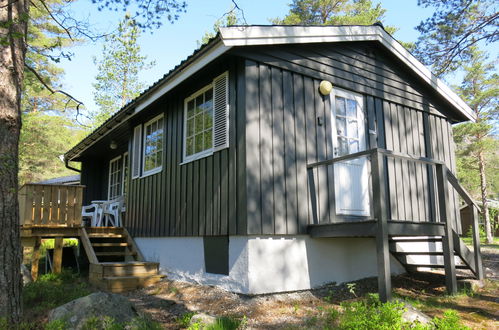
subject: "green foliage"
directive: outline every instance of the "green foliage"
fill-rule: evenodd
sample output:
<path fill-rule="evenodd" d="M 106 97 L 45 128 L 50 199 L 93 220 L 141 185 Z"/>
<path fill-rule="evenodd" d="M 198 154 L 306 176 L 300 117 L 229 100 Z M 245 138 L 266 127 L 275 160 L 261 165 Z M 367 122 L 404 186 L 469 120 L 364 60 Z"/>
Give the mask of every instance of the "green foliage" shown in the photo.
<path fill-rule="evenodd" d="M 385 303 L 381 303 L 377 295 L 371 294 L 365 299 L 348 303 L 342 304 L 344 311 L 340 318 L 340 328 L 345 329 L 385 329 L 389 330 L 394 329 L 402 329 L 403 325 L 403 321 L 401 317 L 404 311 L 404 306 L 402 302 L 393 301 Z"/>
<path fill-rule="evenodd" d="M 179 326 L 185 328 L 189 326 L 191 318 L 196 314 L 193 312 L 188 312 L 179 317 L 177 317 L 176 321 Z"/>
<path fill-rule="evenodd" d="M 469 329 L 469 328 L 461 324 L 461 320 L 459 316 L 456 311 L 452 310 L 446 310 L 442 318 L 436 317 L 433 320 L 434 326 L 435 324 L 436 329 L 443 330 L 462 330 Z"/>
<path fill-rule="evenodd" d="M 424 63 L 432 66 L 434 72 L 440 76 L 454 71 L 459 68 L 461 64 L 469 61 L 471 57 L 470 49 L 479 42 L 492 43 L 497 41 L 498 28 L 497 21 L 497 1 L 489 0 L 472 1 L 468 0 L 418 0 L 418 5 L 432 8 L 434 14 L 419 24 L 416 29 L 421 33 L 416 45 L 415 54 Z"/>
<path fill-rule="evenodd" d="M 23 298 L 24 308 L 29 311 L 30 314 L 41 314 L 53 308 L 73 300 L 90 294 L 90 291 L 87 287 L 86 283 L 80 282 L 78 276 L 72 273 L 68 270 L 65 270 L 59 274 L 50 273 L 40 276 L 38 280 L 27 284 L 23 289 Z"/>
<path fill-rule="evenodd" d="M 370 25 L 379 22 L 383 22 L 386 11 L 379 3 L 375 4 L 370 0 L 293 0 L 290 5 L 290 12 L 282 19 L 276 18 L 271 21 L 275 24 L 294 25 L 298 24 L 311 25 Z M 394 33 L 396 28 L 388 26 L 384 28 L 390 33 Z"/>
<path fill-rule="evenodd" d="M 69 328 L 68 324 L 65 320 L 59 319 L 60 320 L 55 320 L 47 323 L 44 327 L 45 330 L 64 330 Z"/>
<path fill-rule="evenodd" d="M 221 317 L 216 319 L 215 323 L 210 325 L 206 325 L 199 323 L 195 323 L 189 326 L 190 318 L 187 324 L 189 330 L 235 330 L 241 327 L 244 327 L 247 321 L 244 316 L 242 319 L 230 317 Z"/>
<path fill-rule="evenodd" d="M 223 27 L 235 25 L 239 24 L 241 21 L 239 17 L 237 15 L 234 9 L 233 9 L 221 18 L 216 20 L 213 26 L 213 30 L 210 32 L 205 32 L 204 36 L 202 37 L 201 41 L 198 41 L 198 46 L 203 45 L 208 43 L 210 39 L 215 37 L 219 31 L 220 27 Z"/>
<path fill-rule="evenodd" d="M 113 318 L 105 316 L 106 317 L 92 317 L 86 320 L 81 329 L 84 330 L 96 330 L 94 329 L 108 330 L 161 330 L 162 328 L 160 324 L 154 321 L 149 318 L 144 316 L 136 318 L 129 322 L 121 323 L 117 321 Z"/>
<path fill-rule="evenodd" d="M 124 19 L 120 22 L 116 33 L 107 36 L 102 50 L 102 54 L 100 59 L 94 58 L 94 62 L 98 67 L 98 72 L 94 85 L 94 99 L 99 109 L 92 113 L 94 127 L 99 126 L 119 109 L 139 95 L 144 86 L 139 80 L 138 75 L 141 70 L 147 70 L 153 66 L 155 62 L 146 62 L 147 57 L 142 55 L 138 41 L 140 34 L 140 29 L 134 19 L 127 13 Z"/>

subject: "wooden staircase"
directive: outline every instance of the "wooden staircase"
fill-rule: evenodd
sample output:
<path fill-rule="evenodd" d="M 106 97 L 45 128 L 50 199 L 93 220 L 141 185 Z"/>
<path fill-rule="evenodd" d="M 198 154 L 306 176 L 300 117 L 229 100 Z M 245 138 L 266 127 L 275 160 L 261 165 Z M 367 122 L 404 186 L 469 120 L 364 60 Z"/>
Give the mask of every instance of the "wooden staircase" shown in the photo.
<path fill-rule="evenodd" d="M 389 249 L 392 255 L 405 267 L 407 271 L 412 272 L 418 271 L 418 267 L 427 268 L 445 268 L 442 236 L 401 236 L 399 237 L 390 237 L 389 245 Z M 475 254 L 466 246 L 457 233 L 453 231 L 454 260 L 456 269 L 463 269 L 470 270 L 477 279 L 481 276 L 476 268 Z"/>
<path fill-rule="evenodd" d="M 101 289 L 117 293 L 136 289 L 151 285 L 161 280 L 164 276 L 159 274 L 159 263 L 146 261 L 125 228 L 119 227 L 89 227 L 81 229 L 80 237 L 90 262 L 89 275 L 89 282 Z"/>

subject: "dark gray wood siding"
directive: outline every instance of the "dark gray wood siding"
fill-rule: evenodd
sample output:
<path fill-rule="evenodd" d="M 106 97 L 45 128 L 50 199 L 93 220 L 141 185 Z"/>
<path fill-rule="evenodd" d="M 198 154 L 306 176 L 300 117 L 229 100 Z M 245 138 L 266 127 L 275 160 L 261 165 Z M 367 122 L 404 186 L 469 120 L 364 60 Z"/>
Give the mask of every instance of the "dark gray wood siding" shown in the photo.
<path fill-rule="evenodd" d="M 346 45 L 322 45 L 259 47 L 237 52 L 240 56 L 246 57 L 246 129 L 247 214 L 249 234 L 305 234 L 307 226 L 312 220 L 306 165 L 333 157 L 332 147 L 331 114 L 329 97 L 323 97 L 318 91 L 319 82 L 324 79 L 332 81 L 334 86 L 363 94 L 366 114 L 366 127 L 376 132 L 376 136 L 368 134 L 367 146 L 378 147 L 418 156 L 426 156 L 445 161 L 448 167 L 454 170 L 452 130 L 450 124 L 451 118 L 443 117 L 447 110 L 437 99 L 433 100 L 433 94 L 405 71 L 396 62 L 392 63 L 384 52 L 364 43 Z M 427 221 L 438 218 L 438 210 L 434 210 L 432 199 L 434 187 L 430 183 L 435 175 L 425 166 L 406 162 L 390 160 L 387 164 L 391 219 L 407 221 Z M 314 172 L 317 189 L 317 205 L 320 222 L 335 222 L 333 168 L 329 167 Z M 457 211 L 457 200 L 453 206 Z M 458 221 L 458 211 L 454 219 Z"/>
<path fill-rule="evenodd" d="M 238 96 L 244 89 L 244 64 L 231 61 L 229 65 L 220 63 L 194 77 L 171 92 L 161 100 L 148 112 L 149 116 L 135 121 L 132 127 L 146 121 L 159 113 L 164 113 L 164 148 L 163 169 L 159 173 L 131 180 L 127 200 L 127 218 L 125 224 L 133 236 L 143 237 L 166 236 L 210 236 L 246 234 L 246 191 L 244 125 L 244 109 Z M 229 139 L 230 147 L 217 152 L 210 156 L 184 164 L 182 164 L 184 99 L 210 83 L 212 79 L 229 69 L 229 94 L 230 102 L 229 125 Z"/>

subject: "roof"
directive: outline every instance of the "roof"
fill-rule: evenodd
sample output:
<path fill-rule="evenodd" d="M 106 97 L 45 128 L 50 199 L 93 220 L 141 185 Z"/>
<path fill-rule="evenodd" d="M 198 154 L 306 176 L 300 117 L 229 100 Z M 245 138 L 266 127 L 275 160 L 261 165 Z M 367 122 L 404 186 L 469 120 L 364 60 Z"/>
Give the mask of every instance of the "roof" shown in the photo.
<path fill-rule="evenodd" d="M 434 75 L 407 50 L 380 26 L 375 25 L 339 26 L 281 26 L 277 25 L 265 26 L 241 26 L 221 27 L 219 33 L 206 44 L 202 46 L 187 58 L 116 113 L 103 124 L 65 154 L 65 160 L 71 160 L 77 157 L 85 150 L 124 121 L 132 117 L 213 61 L 234 47 L 240 47 L 260 45 L 296 44 L 328 42 L 377 41 L 403 62 L 406 66 L 423 80 L 451 105 L 454 110 L 470 120 L 474 121 L 476 117 L 467 104 L 460 98 L 443 82 Z"/>
<path fill-rule="evenodd" d="M 37 184 L 47 184 L 64 185 L 68 185 L 79 184 L 80 182 L 80 175 L 78 174 L 76 175 L 72 175 L 68 176 L 58 177 L 50 179 L 37 182 Z"/>

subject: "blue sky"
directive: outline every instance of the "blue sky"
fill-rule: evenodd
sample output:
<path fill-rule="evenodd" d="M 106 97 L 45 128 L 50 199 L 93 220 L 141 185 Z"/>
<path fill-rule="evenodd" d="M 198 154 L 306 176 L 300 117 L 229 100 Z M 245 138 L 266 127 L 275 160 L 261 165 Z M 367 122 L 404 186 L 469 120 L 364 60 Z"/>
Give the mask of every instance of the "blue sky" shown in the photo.
<path fill-rule="evenodd" d="M 167 23 L 160 29 L 144 33 L 140 39 L 142 53 L 148 56 L 148 60 L 154 60 L 157 65 L 152 69 L 141 73 L 140 79 L 149 86 L 194 51 L 198 47 L 197 43 L 206 31 L 211 31 L 214 21 L 219 18 L 233 6 L 231 0 L 187 0 L 188 5 L 187 10 L 174 24 Z M 63 62 L 62 66 L 66 73 L 64 81 L 65 89 L 84 103 L 89 110 L 94 108 L 92 84 L 97 73 L 91 58 L 101 55 L 101 43 L 88 42 L 83 45 L 76 47 L 73 51 L 75 55 L 72 60 Z M 414 29 L 422 19 L 431 16 L 432 11 L 417 6 L 417 0 L 381 0 L 382 7 L 387 9 L 385 23 L 399 28 L 395 36 L 398 40 L 409 41 L 415 41 L 419 33 Z M 269 24 L 269 18 L 282 17 L 288 12 L 290 0 L 237 0 L 238 5 L 243 9 L 248 24 Z M 72 5 L 72 9 L 79 17 L 87 17 L 92 25 L 101 31 L 111 31 L 123 14 L 107 11 L 99 12 L 96 6 L 89 1 L 82 0 Z"/>

